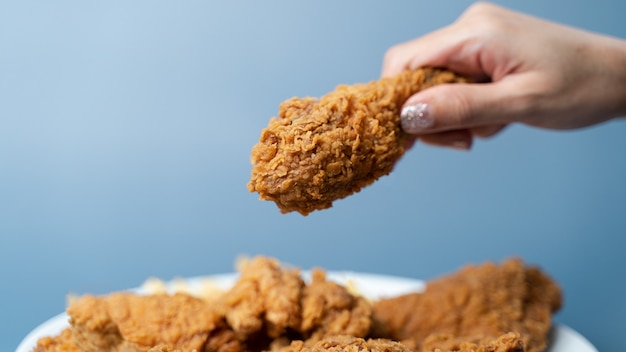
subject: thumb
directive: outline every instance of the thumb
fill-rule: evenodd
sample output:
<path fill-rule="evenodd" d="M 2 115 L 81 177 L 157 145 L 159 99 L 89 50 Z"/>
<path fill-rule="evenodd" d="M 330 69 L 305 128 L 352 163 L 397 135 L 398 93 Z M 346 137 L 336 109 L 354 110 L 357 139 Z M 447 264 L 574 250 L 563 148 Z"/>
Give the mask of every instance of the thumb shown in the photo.
<path fill-rule="evenodd" d="M 411 134 L 420 134 L 472 128 L 480 126 L 498 124 L 506 124 L 512 122 L 516 105 L 507 95 L 507 84 L 502 81 L 494 83 L 472 84 L 443 84 L 422 91 L 412 96 L 405 102 L 401 114 L 402 127 L 405 132 Z"/>

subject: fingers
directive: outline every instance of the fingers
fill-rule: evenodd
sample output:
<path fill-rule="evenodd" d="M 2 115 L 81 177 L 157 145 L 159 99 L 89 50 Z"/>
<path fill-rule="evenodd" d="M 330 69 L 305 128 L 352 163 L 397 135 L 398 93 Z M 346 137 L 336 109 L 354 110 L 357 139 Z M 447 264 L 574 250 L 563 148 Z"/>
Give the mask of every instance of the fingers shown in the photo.
<path fill-rule="evenodd" d="M 467 150 L 471 149 L 473 138 L 471 132 L 468 130 L 457 130 L 453 131 L 447 131 L 438 133 L 421 135 L 419 139 L 426 144 L 443 147 L 448 147 L 459 150 Z"/>
<path fill-rule="evenodd" d="M 465 30 L 458 25 L 454 24 L 405 43 L 399 44 L 389 49 L 386 53 L 383 61 L 382 76 L 387 77 L 396 75 L 403 71 L 425 67 L 443 67 L 463 75 L 471 77 L 479 81 L 484 81 L 489 75 L 484 72 L 484 67 L 481 63 L 481 46 L 475 45 L 476 38 L 475 33 Z"/>
<path fill-rule="evenodd" d="M 479 136 L 489 136 L 495 134 L 505 125 L 515 121 L 520 104 L 516 102 L 515 92 L 507 81 L 498 83 L 476 84 L 446 84 L 433 87 L 418 93 L 408 99 L 401 113 L 401 122 L 403 130 L 410 134 L 422 135 L 438 132 L 460 130 L 471 130 Z M 482 126 L 493 126 L 487 128 Z"/>
<path fill-rule="evenodd" d="M 398 44 L 392 47 L 385 53 L 381 75 L 383 77 L 390 77 L 398 74 L 405 70 L 427 66 L 438 67 L 444 67 L 446 52 L 451 52 L 453 44 L 457 38 L 448 34 L 449 30 L 444 28 L 408 42 Z M 444 52 L 442 48 L 447 48 Z"/>
<path fill-rule="evenodd" d="M 475 84 L 440 85 L 418 93 L 407 100 L 401 114 L 402 127 L 405 132 L 418 137 L 428 144 L 451 145 L 455 140 L 468 141 L 459 131 L 473 137 L 488 137 L 497 133 L 506 125 L 515 122 L 549 129 L 572 129 L 596 124 L 619 115 L 617 106 L 625 106 L 622 91 L 623 74 L 624 60 L 623 42 L 610 38 L 556 24 L 489 4 L 480 2 L 471 6 L 451 25 L 411 41 L 392 47 L 385 55 L 382 72 L 383 76 L 395 75 L 402 71 L 428 66 L 446 68 L 457 73 L 474 78 Z"/>
<path fill-rule="evenodd" d="M 450 25 L 407 42 L 393 46 L 385 53 L 382 70 L 382 76 L 387 77 L 399 74 L 403 70 L 414 69 L 428 66 L 435 67 L 444 67 L 460 74 L 468 76 L 480 81 L 485 81 L 492 76 L 493 67 L 485 67 L 485 51 L 492 41 L 498 42 L 504 38 L 498 34 L 503 31 L 499 28 L 490 31 L 487 23 L 486 18 L 494 19 L 502 15 L 503 9 L 493 5 L 479 3 L 472 6 L 461 15 L 458 20 Z M 504 41 L 508 41 L 505 35 Z"/>
<path fill-rule="evenodd" d="M 484 138 L 488 138 L 493 136 L 502 131 L 503 129 L 507 127 L 507 125 L 503 124 L 495 124 L 497 125 L 492 125 L 476 127 L 470 129 L 471 134 L 476 137 Z"/>
<path fill-rule="evenodd" d="M 406 151 L 411 150 L 417 140 L 417 138 L 416 136 L 412 136 L 406 140 L 404 144 L 404 150 Z"/>
<path fill-rule="evenodd" d="M 493 136 L 503 130 L 507 125 L 493 125 L 491 126 L 483 126 L 469 129 L 448 131 L 429 134 L 420 135 L 419 138 L 423 143 L 434 146 L 447 147 L 459 150 L 468 150 L 472 148 L 474 137 L 484 138 L 488 138 Z M 410 145 L 407 142 L 408 150 L 414 143 L 415 139 L 411 139 Z"/>

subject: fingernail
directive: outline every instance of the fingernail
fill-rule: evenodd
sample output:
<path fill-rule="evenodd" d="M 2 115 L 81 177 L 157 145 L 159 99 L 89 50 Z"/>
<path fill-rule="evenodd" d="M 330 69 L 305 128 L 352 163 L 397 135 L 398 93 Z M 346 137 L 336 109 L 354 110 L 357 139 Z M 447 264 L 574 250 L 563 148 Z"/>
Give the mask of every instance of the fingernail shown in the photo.
<path fill-rule="evenodd" d="M 406 106 L 401 110 L 401 125 L 403 130 L 408 133 L 418 133 L 433 126 L 434 122 L 430 106 L 424 103 L 417 103 L 417 104 Z"/>

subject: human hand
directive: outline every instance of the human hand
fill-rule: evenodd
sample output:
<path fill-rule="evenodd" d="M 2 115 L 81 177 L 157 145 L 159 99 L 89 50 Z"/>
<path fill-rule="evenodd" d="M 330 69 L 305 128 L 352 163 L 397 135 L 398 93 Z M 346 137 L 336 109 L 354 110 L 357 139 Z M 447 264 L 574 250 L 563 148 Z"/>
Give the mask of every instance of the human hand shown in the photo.
<path fill-rule="evenodd" d="M 405 132 L 416 135 L 425 143 L 462 149 L 470 149 L 474 137 L 488 137 L 497 133 L 507 125 L 516 122 L 549 129 L 573 129 L 592 125 L 626 114 L 626 41 L 584 31 L 550 22 L 485 3 L 470 6 L 452 25 L 411 41 L 391 47 L 385 55 L 382 76 L 392 76 L 404 70 L 428 66 L 443 67 L 472 78 L 478 83 L 467 84 L 439 85 L 416 94 L 407 100 L 402 111 L 402 126 Z"/>

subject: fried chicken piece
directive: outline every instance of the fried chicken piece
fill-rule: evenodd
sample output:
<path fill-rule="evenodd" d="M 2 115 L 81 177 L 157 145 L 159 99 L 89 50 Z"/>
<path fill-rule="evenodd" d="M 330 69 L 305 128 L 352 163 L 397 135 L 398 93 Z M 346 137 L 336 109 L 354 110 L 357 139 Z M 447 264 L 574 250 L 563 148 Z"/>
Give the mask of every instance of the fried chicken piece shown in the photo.
<path fill-rule="evenodd" d="M 562 299 L 559 287 L 548 277 L 538 269 L 533 267 L 525 267 L 520 259 L 510 259 L 499 265 L 490 262 L 480 266 L 468 266 L 456 273 L 428 282 L 424 292 L 408 294 L 392 298 L 384 299 L 374 303 L 374 335 L 413 343 L 418 351 L 431 351 L 438 347 L 442 351 L 458 351 L 465 344 L 466 351 L 487 350 L 497 338 L 509 339 L 506 334 L 512 332 L 519 335 L 526 352 L 539 352 L 544 350 L 547 344 L 547 335 L 551 326 L 551 315 L 561 307 Z M 514 347 L 510 351 L 521 351 L 520 347 Z M 516 344 L 512 336 L 512 347 Z"/>
<path fill-rule="evenodd" d="M 174 349 L 167 345 L 161 344 L 151 348 L 146 352 L 184 352 L 178 349 Z"/>
<path fill-rule="evenodd" d="M 224 301 L 221 307 L 228 323 L 241 339 L 245 339 L 249 336 L 265 332 L 270 338 L 276 338 L 282 335 L 289 329 L 297 329 L 301 322 L 301 311 L 300 298 L 305 284 L 298 269 L 289 269 L 281 266 L 276 259 L 259 256 L 244 264 L 241 270 L 240 277 L 234 285 L 224 296 Z"/>
<path fill-rule="evenodd" d="M 68 310 L 72 331 L 67 333 L 74 336 L 75 345 L 81 350 L 126 352 L 147 351 L 152 348 L 152 352 L 167 351 L 230 352 L 274 350 L 287 345 L 295 338 L 317 340 L 323 337 L 340 333 L 363 337 L 368 334 L 371 326 L 372 306 L 364 298 L 352 295 L 347 288 L 327 280 L 323 270 L 317 269 L 313 271 L 311 282 L 307 286 L 298 269 L 282 266 L 276 259 L 260 256 L 249 261 L 241 267 L 240 277 L 230 290 L 226 291 L 219 300 L 209 302 L 181 293 L 171 296 L 164 294 L 141 296 L 128 293 L 116 293 L 103 297 L 87 295 L 72 302 Z M 40 342 L 44 347 L 61 342 L 61 336 Z M 39 352 L 47 351 L 62 352 L 61 350 L 43 349 Z"/>
<path fill-rule="evenodd" d="M 522 260 L 510 259 L 499 265 L 488 263 L 481 266 L 469 266 L 454 274 L 430 281 L 423 292 L 379 300 L 373 305 L 362 297 L 351 294 L 347 288 L 327 280 L 324 270 L 313 269 L 311 282 L 306 285 L 298 270 L 282 266 L 276 259 L 258 256 L 242 267 L 240 278 L 221 301 L 211 303 L 185 294 L 140 296 L 127 293 L 115 293 L 105 297 L 85 296 L 72 302 L 68 310 L 72 327 L 56 337 L 39 339 L 35 352 L 75 352 L 79 350 L 126 352 L 140 351 L 159 352 L 238 352 L 251 351 L 310 352 L 334 351 L 359 352 L 406 352 L 410 351 L 471 352 L 539 352 L 545 348 L 552 313 L 561 307 L 561 294 L 557 285 L 537 268 L 524 266 Z M 363 340 L 362 337 L 385 338 L 376 340 Z"/>
<path fill-rule="evenodd" d="M 347 335 L 336 335 L 325 338 L 314 343 L 307 341 L 294 341 L 288 346 L 280 350 L 280 352 L 414 352 L 412 349 L 398 342 L 385 339 L 365 339 Z"/>
<path fill-rule="evenodd" d="M 327 280 L 325 272 L 320 269 L 312 270 L 312 282 L 305 287 L 302 299 L 302 324 L 300 330 L 307 339 L 314 341 L 319 340 L 325 337 L 336 335 L 348 335 L 356 337 L 365 337 L 370 332 L 373 311 L 370 303 L 365 298 L 351 294 L 346 287 Z"/>
<path fill-rule="evenodd" d="M 434 334 L 427 337 L 422 344 L 421 351 L 456 352 L 524 352 L 528 351 L 524 346 L 524 342 L 518 333 L 509 332 L 493 339 L 481 336 L 476 336 L 468 340 L 468 337 L 455 337 L 448 335 L 440 335 Z M 414 342 L 407 343 L 414 345 Z"/>
<path fill-rule="evenodd" d="M 315 339 L 340 333 L 363 337 L 369 333 L 371 322 L 372 308 L 370 303 L 363 298 L 352 295 L 345 287 L 327 280 L 324 270 L 319 269 L 313 270 L 311 283 L 306 284 L 300 275 L 299 269 L 292 269 L 281 266 L 276 259 L 259 256 L 253 259 L 242 268 L 240 278 L 231 289 L 223 296 L 225 301 L 222 307 L 226 320 L 240 339 L 245 340 L 265 335 L 270 338 L 269 344 L 273 346 L 286 345 L 292 338 Z"/>
<path fill-rule="evenodd" d="M 163 344 L 172 348 L 187 351 L 202 351 L 212 332 L 218 331 L 222 317 L 210 306 L 200 299 L 184 294 L 176 294 L 172 296 L 162 294 L 156 295 L 142 296 L 129 293 L 114 293 L 106 297 L 84 296 L 73 302 L 67 309 L 76 345 L 83 351 L 121 351 L 127 352 L 138 351 L 148 351 L 151 347 Z"/>
<path fill-rule="evenodd" d="M 253 166 L 250 180 L 247 186 L 250 192 L 258 192 L 261 199 L 274 201 L 282 213 L 297 211 L 304 216 L 315 210 L 330 208 L 334 201 L 359 191 L 379 178 L 390 173 L 395 163 L 404 154 L 407 137 L 401 130 L 399 113 L 404 101 L 416 92 L 438 84 L 461 82 L 465 80 L 448 71 L 427 68 L 402 73 L 395 77 L 363 84 L 337 86 L 336 90 L 320 98 L 293 98 L 280 104 L 278 117 L 271 118 L 268 126 L 262 131 L 259 142 L 252 149 L 251 162 Z"/>
<path fill-rule="evenodd" d="M 74 342 L 73 336 L 70 328 L 65 328 L 59 335 L 52 337 L 44 337 L 39 339 L 36 346 L 32 352 L 81 352 Z"/>

